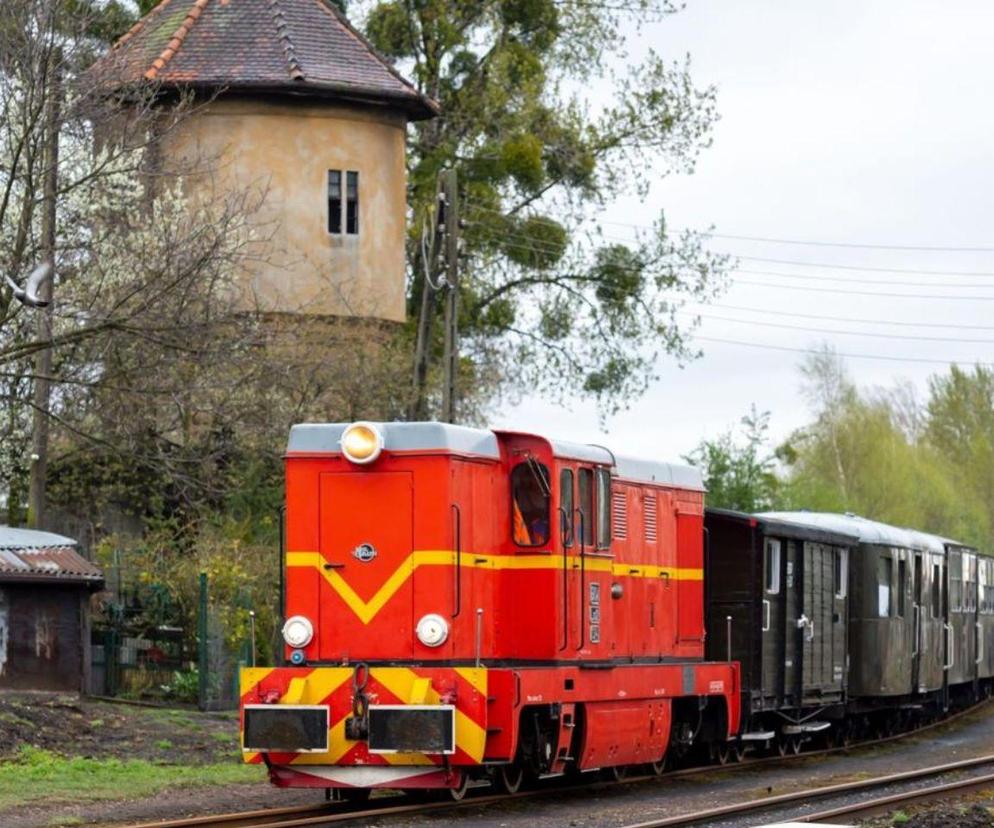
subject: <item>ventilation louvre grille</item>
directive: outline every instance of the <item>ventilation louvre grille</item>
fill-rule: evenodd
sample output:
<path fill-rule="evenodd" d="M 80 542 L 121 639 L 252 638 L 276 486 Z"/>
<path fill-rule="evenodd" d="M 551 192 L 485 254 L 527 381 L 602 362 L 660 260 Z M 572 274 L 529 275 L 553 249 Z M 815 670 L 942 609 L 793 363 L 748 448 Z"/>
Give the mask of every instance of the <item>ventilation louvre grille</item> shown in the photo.
<path fill-rule="evenodd" d="M 625 490 L 615 490 L 612 495 L 612 532 L 613 538 L 624 541 L 627 537 L 627 494 Z"/>
<path fill-rule="evenodd" d="M 644 519 L 645 541 L 652 543 L 657 542 L 657 499 L 655 494 L 646 494 L 644 502 Z"/>

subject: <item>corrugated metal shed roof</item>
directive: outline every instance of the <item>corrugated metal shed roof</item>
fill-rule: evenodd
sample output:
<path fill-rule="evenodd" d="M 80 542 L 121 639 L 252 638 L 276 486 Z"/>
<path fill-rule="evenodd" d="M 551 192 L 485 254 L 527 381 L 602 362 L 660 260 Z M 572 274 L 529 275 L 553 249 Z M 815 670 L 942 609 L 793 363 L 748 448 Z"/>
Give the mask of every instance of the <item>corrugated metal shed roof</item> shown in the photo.
<path fill-rule="evenodd" d="M 103 583 L 103 574 L 99 567 L 84 558 L 77 550 L 75 540 L 56 534 L 32 530 L 0 526 L 0 581 L 23 581 L 72 583 L 98 586 Z"/>

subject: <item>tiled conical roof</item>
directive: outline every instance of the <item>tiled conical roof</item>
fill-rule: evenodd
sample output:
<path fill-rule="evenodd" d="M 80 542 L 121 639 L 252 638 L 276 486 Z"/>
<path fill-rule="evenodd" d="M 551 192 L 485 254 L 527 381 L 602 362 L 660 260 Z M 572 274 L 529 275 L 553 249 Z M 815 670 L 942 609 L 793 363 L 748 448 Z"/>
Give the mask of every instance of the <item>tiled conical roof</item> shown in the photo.
<path fill-rule="evenodd" d="M 93 67 L 93 71 L 118 86 L 150 80 L 168 86 L 304 95 L 396 105 L 414 119 L 430 118 L 439 111 L 436 103 L 418 92 L 354 29 L 336 7 L 325 0 L 164 0 L 144 17 Z"/>

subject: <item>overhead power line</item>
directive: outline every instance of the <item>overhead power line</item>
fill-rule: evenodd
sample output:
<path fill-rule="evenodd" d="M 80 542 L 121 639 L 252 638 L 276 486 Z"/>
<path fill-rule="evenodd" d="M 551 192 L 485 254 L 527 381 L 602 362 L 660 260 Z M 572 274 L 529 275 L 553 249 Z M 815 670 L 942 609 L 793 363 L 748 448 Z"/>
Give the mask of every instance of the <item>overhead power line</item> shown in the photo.
<path fill-rule="evenodd" d="M 740 319 L 707 313 L 701 313 L 693 311 L 679 311 L 684 315 L 693 315 L 702 319 L 715 320 L 761 327 L 801 331 L 811 333 L 818 333 L 864 337 L 892 340 L 902 340 L 955 343 L 960 344 L 981 344 L 994 345 L 994 339 L 975 339 L 956 337 L 932 336 L 870 332 L 864 331 L 840 330 L 782 323 Z"/>
<path fill-rule="evenodd" d="M 887 251 L 968 253 L 994 253 L 994 246 L 986 245 L 929 245 L 890 243 L 873 243 L 801 239 L 770 236 L 755 236 L 699 230 L 691 228 L 670 228 L 677 232 L 693 232 L 700 235 L 725 240 L 825 248 L 878 250 Z M 651 225 L 647 225 L 607 220 L 592 216 L 590 221 L 597 224 L 644 230 L 654 229 Z M 506 212 L 481 205 L 472 205 L 472 209 L 505 217 Z"/>
<path fill-rule="evenodd" d="M 859 291 L 844 289 L 818 287 L 802 285 L 787 285 L 760 281 L 737 279 L 735 284 L 773 288 L 779 290 L 789 290 L 807 292 L 814 292 L 853 296 L 873 296 L 897 299 L 917 299 L 967 301 L 994 301 L 994 296 L 975 296 L 928 294 L 912 294 L 877 291 Z"/>
<path fill-rule="evenodd" d="M 971 360 L 944 360 L 934 359 L 858 353 L 848 353 L 836 352 L 839 357 L 845 358 L 933 364 L 946 365 L 944 366 L 974 364 L 986 367 L 993 367 L 994 363 Z M 809 354 L 821 354 L 820 350 L 782 346 L 705 336 L 694 336 L 694 341 L 703 341 L 769 350 Z"/>
<path fill-rule="evenodd" d="M 708 308 L 714 308 L 781 317 L 808 319 L 823 321 L 833 321 L 854 324 L 880 325 L 923 328 L 948 328 L 970 330 L 994 331 L 994 326 L 986 325 L 973 325 L 957 323 L 942 323 L 918 321 L 900 321 L 814 314 L 781 311 L 769 308 L 757 308 L 717 303 L 713 305 L 703 305 Z"/>

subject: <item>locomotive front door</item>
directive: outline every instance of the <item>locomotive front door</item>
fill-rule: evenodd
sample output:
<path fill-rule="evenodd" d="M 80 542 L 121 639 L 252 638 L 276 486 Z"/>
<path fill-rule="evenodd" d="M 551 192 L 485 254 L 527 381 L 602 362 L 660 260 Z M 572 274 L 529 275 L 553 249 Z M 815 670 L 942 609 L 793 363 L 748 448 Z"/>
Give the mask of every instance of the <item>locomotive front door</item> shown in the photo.
<path fill-rule="evenodd" d="M 360 647 L 364 659 L 411 657 L 414 652 L 413 621 L 413 480 L 410 472 L 345 473 L 321 473 L 319 511 L 319 546 L 315 574 L 320 604 L 319 651 L 321 660 L 343 660 Z"/>

